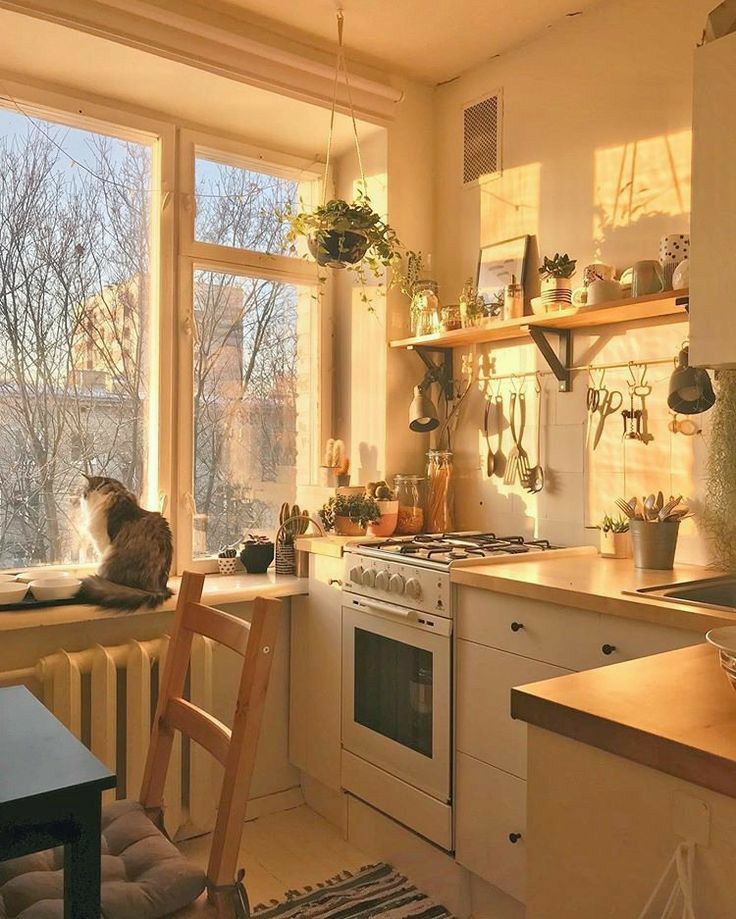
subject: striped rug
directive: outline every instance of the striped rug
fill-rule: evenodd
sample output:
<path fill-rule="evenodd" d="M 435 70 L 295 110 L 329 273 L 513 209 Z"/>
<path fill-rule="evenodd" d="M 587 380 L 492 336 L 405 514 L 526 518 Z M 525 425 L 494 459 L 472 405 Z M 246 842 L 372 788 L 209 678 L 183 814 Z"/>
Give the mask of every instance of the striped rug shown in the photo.
<path fill-rule="evenodd" d="M 316 886 L 302 891 L 287 891 L 285 901 L 257 905 L 252 913 L 259 919 L 340 919 L 370 919 L 375 916 L 384 919 L 452 919 L 452 913 L 413 886 L 405 876 L 396 871 L 389 865 L 382 863 L 366 867 L 355 875 L 345 872 Z"/>

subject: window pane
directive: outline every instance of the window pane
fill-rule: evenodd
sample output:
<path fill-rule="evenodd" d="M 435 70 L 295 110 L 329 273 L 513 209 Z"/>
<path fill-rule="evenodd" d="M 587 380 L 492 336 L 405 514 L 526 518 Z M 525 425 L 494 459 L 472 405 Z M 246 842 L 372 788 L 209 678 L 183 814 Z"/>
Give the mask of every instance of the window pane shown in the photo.
<path fill-rule="evenodd" d="M 86 561 L 92 558 L 80 519 L 78 495 L 81 472 L 114 476 L 140 495 L 146 472 L 146 405 L 150 370 L 146 356 L 146 321 L 150 308 L 149 261 L 151 150 L 148 146 L 54 124 L 0 109 L 0 567 Z"/>
<path fill-rule="evenodd" d="M 200 241 L 263 252 L 286 254 L 290 246 L 284 242 L 285 224 L 276 217 L 290 204 L 297 208 L 302 187 L 298 179 L 286 178 L 204 158 L 196 157 L 195 164 L 196 198 L 197 204 L 195 230 L 195 238 Z"/>
<path fill-rule="evenodd" d="M 232 543 L 245 534 L 274 534 L 282 501 L 295 502 L 298 470 L 309 463 L 309 434 L 316 397 L 311 391 L 309 361 L 314 295 L 312 288 L 210 271 L 196 271 L 194 277 L 195 315 L 198 333 L 194 364 L 194 477 L 196 510 L 193 523 L 193 551 L 195 558 L 216 554 L 222 545 Z"/>

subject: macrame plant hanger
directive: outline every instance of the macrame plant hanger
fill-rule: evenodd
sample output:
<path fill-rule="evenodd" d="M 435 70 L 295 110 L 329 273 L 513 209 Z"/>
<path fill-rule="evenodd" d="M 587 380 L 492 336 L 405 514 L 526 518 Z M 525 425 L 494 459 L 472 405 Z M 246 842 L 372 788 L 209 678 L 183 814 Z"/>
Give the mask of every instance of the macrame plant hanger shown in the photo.
<path fill-rule="evenodd" d="M 344 12 L 340 7 L 336 14 L 338 44 L 337 49 L 330 120 L 322 193 L 322 204 L 326 204 L 331 157 L 340 73 L 342 72 L 346 89 L 347 98 L 351 120 L 361 184 L 361 192 L 359 196 L 365 201 L 369 201 L 357 126 L 352 97 L 352 92 L 343 42 Z"/>

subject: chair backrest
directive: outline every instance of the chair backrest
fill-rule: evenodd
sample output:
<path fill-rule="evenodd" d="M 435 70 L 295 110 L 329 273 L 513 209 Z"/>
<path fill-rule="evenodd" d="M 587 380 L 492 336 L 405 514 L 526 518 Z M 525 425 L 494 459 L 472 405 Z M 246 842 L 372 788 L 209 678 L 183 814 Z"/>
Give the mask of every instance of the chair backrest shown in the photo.
<path fill-rule="evenodd" d="M 266 696 L 279 626 L 281 604 L 278 600 L 259 597 L 255 599 L 251 624 L 200 603 L 204 579 L 202 574 L 185 572 L 181 581 L 172 635 L 165 663 L 139 800 L 148 811 L 160 811 L 175 730 L 179 730 L 210 752 L 225 768 L 207 874 L 211 887 L 231 885 L 234 880 Z M 244 658 L 232 730 L 205 711 L 183 698 L 194 633 L 204 635 L 232 649 Z"/>

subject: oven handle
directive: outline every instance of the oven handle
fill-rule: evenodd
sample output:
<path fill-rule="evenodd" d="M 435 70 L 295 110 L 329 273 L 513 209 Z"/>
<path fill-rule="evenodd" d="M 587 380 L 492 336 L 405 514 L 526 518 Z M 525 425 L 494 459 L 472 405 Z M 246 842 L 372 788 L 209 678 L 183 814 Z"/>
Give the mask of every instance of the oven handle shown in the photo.
<path fill-rule="evenodd" d="M 355 604 L 357 608 L 366 611 L 374 611 L 378 613 L 383 613 L 406 619 L 416 615 L 414 610 L 407 609 L 389 604 L 383 603 L 376 601 L 368 601 L 362 600 Z"/>
<path fill-rule="evenodd" d="M 389 621 L 402 621 L 409 627 L 447 638 L 452 635 L 452 623 L 450 619 L 428 616 L 421 612 L 378 601 L 353 598 L 348 608 Z"/>

